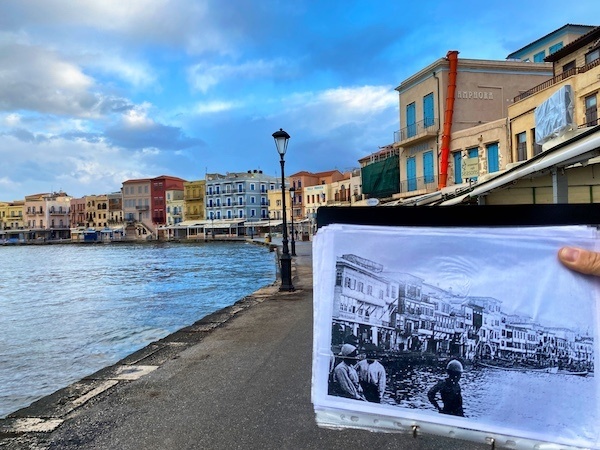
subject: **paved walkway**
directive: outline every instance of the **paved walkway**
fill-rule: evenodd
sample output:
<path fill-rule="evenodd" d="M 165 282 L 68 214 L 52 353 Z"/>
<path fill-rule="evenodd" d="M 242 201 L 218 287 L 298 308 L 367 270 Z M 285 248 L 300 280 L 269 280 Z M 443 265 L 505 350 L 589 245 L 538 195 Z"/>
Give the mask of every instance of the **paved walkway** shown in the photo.
<path fill-rule="evenodd" d="M 489 449 L 490 446 L 428 436 L 413 437 L 401 434 L 372 433 L 360 430 L 326 430 L 316 426 L 310 397 L 312 349 L 312 275 L 310 242 L 297 242 L 296 247 L 297 257 L 293 259 L 295 292 L 281 294 L 275 286 L 267 287 L 237 304 L 140 351 L 116 365 L 106 369 L 37 403 L 0 423 L 0 449 L 44 448 L 59 449 L 258 449 Z"/>

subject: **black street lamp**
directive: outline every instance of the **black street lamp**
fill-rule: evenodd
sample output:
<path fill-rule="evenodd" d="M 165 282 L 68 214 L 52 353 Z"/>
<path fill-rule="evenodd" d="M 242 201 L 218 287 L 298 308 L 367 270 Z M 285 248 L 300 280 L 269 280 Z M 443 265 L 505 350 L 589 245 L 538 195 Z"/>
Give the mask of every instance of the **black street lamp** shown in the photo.
<path fill-rule="evenodd" d="M 288 141 L 290 137 L 288 133 L 281 129 L 272 134 L 273 138 L 274 138 L 277 150 L 280 156 L 282 187 L 282 193 L 283 227 L 282 254 L 280 259 L 281 265 L 281 282 L 280 291 L 293 291 L 294 287 L 292 283 L 291 266 L 291 258 L 288 247 L 286 214 L 285 193 L 284 156 L 286 152 Z"/>
<path fill-rule="evenodd" d="M 211 211 L 211 233 L 213 241 L 215 239 L 214 224 L 214 215 Z"/>
<path fill-rule="evenodd" d="M 294 223 L 294 213 L 295 193 L 295 189 L 296 188 L 292 187 L 289 189 L 291 200 L 291 256 L 296 256 L 295 245 L 294 232 L 295 234 Z"/>

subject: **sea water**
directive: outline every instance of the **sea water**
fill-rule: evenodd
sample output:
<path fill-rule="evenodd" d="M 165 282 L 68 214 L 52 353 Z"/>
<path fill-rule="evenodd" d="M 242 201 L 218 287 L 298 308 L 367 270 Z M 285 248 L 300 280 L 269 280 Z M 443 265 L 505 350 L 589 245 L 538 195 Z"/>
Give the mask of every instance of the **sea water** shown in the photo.
<path fill-rule="evenodd" d="M 246 243 L 225 243 L 212 242 L 193 244 L 164 243 L 144 244 L 117 244 L 8 246 L 0 247 L 2 266 L 0 273 L 0 418 L 38 399 L 118 361 L 129 354 L 238 300 L 275 280 L 276 266 L 274 254 L 264 247 Z"/>

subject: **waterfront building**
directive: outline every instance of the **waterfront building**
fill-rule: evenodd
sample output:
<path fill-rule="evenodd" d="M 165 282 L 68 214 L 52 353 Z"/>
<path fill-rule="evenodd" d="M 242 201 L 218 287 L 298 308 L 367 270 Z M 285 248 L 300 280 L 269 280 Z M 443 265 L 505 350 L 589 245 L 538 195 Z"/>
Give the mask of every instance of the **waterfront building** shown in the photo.
<path fill-rule="evenodd" d="M 98 195 L 92 195 L 84 196 L 85 208 L 85 229 L 91 230 L 100 231 L 108 226 L 108 198 L 106 194 L 102 194 Z"/>
<path fill-rule="evenodd" d="M 80 198 L 72 198 L 70 202 L 70 226 L 73 228 L 85 229 L 86 225 L 86 200 L 84 196 Z"/>
<path fill-rule="evenodd" d="M 123 182 L 122 190 L 124 220 L 126 224 L 126 235 L 132 238 L 145 238 L 154 232 L 154 227 L 151 220 L 150 211 L 151 196 L 150 192 L 151 186 L 151 179 L 134 179 Z"/>
<path fill-rule="evenodd" d="M 216 231 L 230 235 L 240 236 L 256 232 L 257 227 L 265 227 L 269 218 L 269 191 L 281 190 L 281 178 L 264 174 L 262 170 L 249 170 L 245 172 L 235 172 L 223 174 L 214 173 L 206 175 L 206 189 L 205 202 L 207 225 L 210 220 L 210 227 L 219 227 Z"/>
<path fill-rule="evenodd" d="M 167 191 L 181 191 L 182 196 L 184 190 L 183 186 L 186 180 L 177 177 L 165 175 L 163 175 L 151 179 L 150 200 L 152 223 L 154 229 L 167 224 Z"/>
<path fill-rule="evenodd" d="M 352 171 L 343 173 L 343 179 L 334 181 L 327 186 L 329 193 L 326 203 L 327 206 L 351 206 L 351 195 L 352 189 L 351 185 Z"/>
<path fill-rule="evenodd" d="M 394 329 L 391 323 L 391 313 L 397 305 L 398 282 L 392 281 L 381 274 L 383 267 L 377 263 L 354 255 L 348 254 L 338 258 L 336 264 L 336 279 L 335 283 L 332 315 L 334 333 L 340 341 L 345 336 L 351 334 L 357 336 L 362 343 L 371 343 L 387 349 L 396 347 Z"/>
<path fill-rule="evenodd" d="M 39 240 L 68 239 L 70 236 L 70 205 L 71 197 L 61 191 L 60 192 L 36 194 L 25 197 L 24 207 L 24 228 L 26 228 L 25 239 L 30 240 Z"/>
<path fill-rule="evenodd" d="M 173 225 L 177 225 L 183 221 L 184 199 L 184 190 L 168 190 L 165 192 L 166 196 L 166 222 L 167 226 Z"/>
<path fill-rule="evenodd" d="M 184 193 L 183 220 L 204 220 L 206 217 L 205 212 L 205 205 L 204 201 L 206 188 L 206 181 L 204 180 L 187 181 L 183 183 Z"/>
<path fill-rule="evenodd" d="M 108 205 L 108 225 L 115 231 L 122 230 L 123 224 L 123 201 L 121 192 L 115 192 L 107 195 Z"/>
<path fill-rule="evenodd" d="M 331 170 L 324 172 L 319 172 L 315 173 L 304 171 L 298 172 L 290 176 L 290 181 L 291 185 L 295 190 L 296 201 L 294 206 L 300 218 L 309 220 L 314 218 L 319 207 L 327 204 L 327 200 L 331 199 L 331 194 L 330 190 L 331 184 L 340 181 L 347 179 L 339 170 Z"/>
<path fill-rule="evenodd" d="M 507 107 L 515 96 L 533 86 L 549 79 L 553 75 L 549 63 L 529 63 L 517 61 L 495 61 L 458 58 L 458 52 L 450 51 L 446 58 L 441 58 L 405 80 L 396 89 L 399 95 L 400 130 L 395 133 L 393 146 L 399 150 L 399 169 L 400 179 L 399 192 L 393 197 L 402 199 L 417 195 L 428 194 L 455 183 L 455 177 L 449 176 L 450 150 L 449 140 L 455 132 L 508 117 Z M 472 158 L 479 154 L 479 142 L 473 148 L 465 149 Z M 492 168 L 506 162 L 499 159 L 490 163 Z M 380 183 L 392 186 L 392 181 L 384 177 Z M 495 150 L 490 148 L 489 154 L 495 157 Z M 445 119 L 441 118 L 445 110 Z M 442 151 L 442 145 L 448 146 Z"/>
<path fill-rule="evenodd" d="M 7 237 L 23 229 L 23 213 L 24 201 L 15 201 L 11 202 L 0 202 L 0 233 L 3 237 Z"/>

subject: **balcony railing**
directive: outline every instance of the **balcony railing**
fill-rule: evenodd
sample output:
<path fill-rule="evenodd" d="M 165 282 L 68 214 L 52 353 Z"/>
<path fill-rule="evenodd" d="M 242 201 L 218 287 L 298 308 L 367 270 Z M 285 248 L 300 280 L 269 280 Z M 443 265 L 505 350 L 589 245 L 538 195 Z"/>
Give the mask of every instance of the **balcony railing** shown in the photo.
<path fill-rule="evenodd" d="M 147 211 L 149 210 L 149 206 L 147 205 L 136 205 L 135 209 L 139 211 Z"/>
<path fill-rule="evenodd" d="M 516 102 L 535 94 L 574 75 L 584 73 L 590 70 L 595 67 L 600 65 L 600 59 L 597 59 L 579 68 L 573 68 L 566 71 L 520 94 L 514 98 L 514 102 Z"/>
<path fill-rule="evenodd" d="M 426 177 L 419 177 L 406 180 L 402 180 L 400 183 L 400 193 L 405 193 L 415 191 L 425 190 L 428 192 L 437 190 L 438 181 L 436 176 L 428 176 Z"/>
<path fill-rule="evenodd" d="M 408 126 L 398 131 L 394 132 L 394 142 L 400 142 L 408 140 L 416 140 L 421 137 L 437 135 L 439 127 L 439 118 L 429 118 Z"/>

